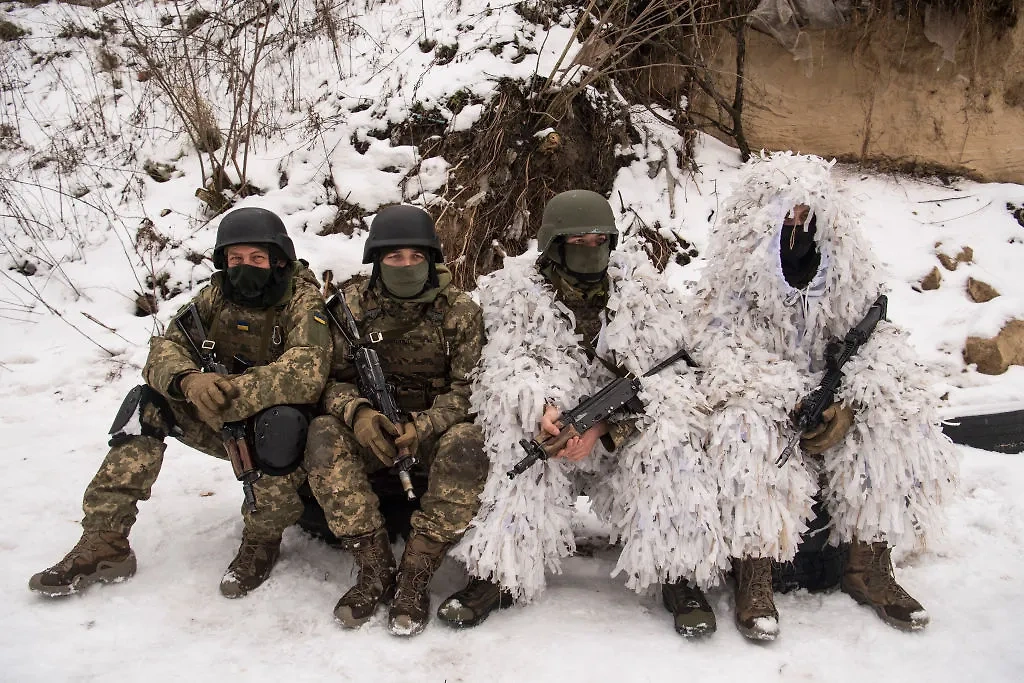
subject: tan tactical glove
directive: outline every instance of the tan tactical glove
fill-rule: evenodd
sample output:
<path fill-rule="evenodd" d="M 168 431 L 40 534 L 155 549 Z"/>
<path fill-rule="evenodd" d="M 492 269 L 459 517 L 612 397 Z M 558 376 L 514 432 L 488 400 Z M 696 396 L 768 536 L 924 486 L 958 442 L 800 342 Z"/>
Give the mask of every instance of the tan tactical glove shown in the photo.
<path fill-rule="evenodd" d="M 220 428 L 224 422 L 219 416 L 239 394 L 238 389 L 226 377 L 213 373 L 192 372 L 179 379 L 179 385 L 184 396 L 188 402 L 195 406 L 199 417 L 203 422 L 215 430 Z"/>
<path fill-rule="evenodd" d="M 393 438 L 400 435 L 400 429 L 381 413 L 368 407 L 362 406 L 357 413 L 353 425 L 354 434 L 358 443 L 369 450 L 387 466 L 392 466 L 397 452 L 392 442 Z"/>
<path fill-rule="evenodd" d="M 418 452 L 419 444 L 419 437 L 414 421 L 406 422 L 402 427 L 400 435 L 395 439 L 394 444 L 395 448 L 400 452 L 403 448 L 407 448 L 409 453 L 414 455 Z"/>
<path fill-rule="evenodd" d="M 822 412 L 823 423 L 804 433 L 800 440 L 801 447 L 804 452 L 813 455 L 818 455 L 841 442 L 851 427 L 854 419 L 854 412 L 851 407 L 834 403 Z"/>

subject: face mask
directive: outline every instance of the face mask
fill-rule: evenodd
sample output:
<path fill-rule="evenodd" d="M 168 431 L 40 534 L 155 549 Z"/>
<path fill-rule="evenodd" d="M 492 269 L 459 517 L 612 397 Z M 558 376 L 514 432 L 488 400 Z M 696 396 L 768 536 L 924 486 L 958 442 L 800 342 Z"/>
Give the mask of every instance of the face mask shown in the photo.
<path fill-rule="evenodd" d="M 400 267 L 390 266 L 380 263 L 380 276 L 387 291 L 396 297 L 402 299 L 412 298 L 422 293 L 428 278 L 430 265 L 428 261 L 424 261 L 416 265 Z"/>
<path fill-rule="evenodd" d="M 596 247 L 567 243 L 563 243 L 564 266 L 570 274 L 586 276 L 591 275 L 600 276 L 607 270 L 610 256 L 610 243 L 606 242 Z"/>
<path fill-rule="evenodd" d="M 248 265 L 242 265 L 226 268 L 226 275 L 234 294 L 241 300 L 255 300 L 260 298 L 267 286 L 272 276 L 272 270 L 268 268 L 260 268 Z"/>
<path fill-rule="evenodd" d="M 814 225 L 806 226 L 801 224 L 794 226 L 783 226 L 780 241 L 780 260 L 785 264 L 795 266 L 799 265 L 810 252 L 815 249 L 815 243 L 814 236 L 816 231 Z"/>

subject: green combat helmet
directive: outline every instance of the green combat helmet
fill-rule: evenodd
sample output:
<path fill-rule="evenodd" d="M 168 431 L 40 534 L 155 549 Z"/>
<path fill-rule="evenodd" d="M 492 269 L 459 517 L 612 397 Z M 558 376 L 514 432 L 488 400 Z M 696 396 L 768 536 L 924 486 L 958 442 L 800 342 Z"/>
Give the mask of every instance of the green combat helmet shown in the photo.
<path fill-rule="evenodd" d="M 579 282 L 597 282 L 605 277 L 611 251 L 615 248 L 618 238 L 613 212 L 607 200 L 598 193 L 586 190 L 572 190 L 556 195 L 547 203 L 538 235 L 538 244 L 544 259 L 553 264 L 561 271 Z M 598 247 L 568 244 L 567 238 L 589 234 L 607 235 L 607 241 Z"/>
<path fill-rule="evenodd" d="M 607 200 L 600 194 L 587 190 L 570 190 L 557 195 L 550 200 L 545 207 L 541 226 L 537 236 L 539 250 L 544 253 L 551 245 L 555 238 L 587 234 L 608 234 L 611 249 L 615 248 L 619 233 L 615 223 L 613 211 Z"/>
<path fill-rule="evenodd" d="M 292 240 L 287 234 L 284 223 L 278 215 L 266 209 L 255 207 L 245 207 L 230 212 L 223 218 L 218 229 L 214 253 L 214 266 L 218 269 L 224 269 L 226 265 L 225 249 L 229 246 L 240 244 L 262 244 L 275 246 L 288 261 L 296 261 L 296 254 Z"/>

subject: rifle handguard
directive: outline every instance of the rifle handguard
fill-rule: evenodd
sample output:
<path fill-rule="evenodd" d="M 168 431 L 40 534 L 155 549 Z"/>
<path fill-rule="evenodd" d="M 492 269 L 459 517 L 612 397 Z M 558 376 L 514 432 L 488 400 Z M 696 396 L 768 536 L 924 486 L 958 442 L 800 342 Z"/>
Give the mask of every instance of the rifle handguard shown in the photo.
<path fill-rule="evenodd" d="M 512 469 L 506 472 L 509 479 L 513 479 L 524 472 L 538 460 L 546 460 L 560 452 L 565 446 L 569 439 L 580 435 L 573 424 L 561 429 L 558 436 L 549 436 L 542 441 L 522 439 L 519 443 L 528 455 L 515 464 Z"/>

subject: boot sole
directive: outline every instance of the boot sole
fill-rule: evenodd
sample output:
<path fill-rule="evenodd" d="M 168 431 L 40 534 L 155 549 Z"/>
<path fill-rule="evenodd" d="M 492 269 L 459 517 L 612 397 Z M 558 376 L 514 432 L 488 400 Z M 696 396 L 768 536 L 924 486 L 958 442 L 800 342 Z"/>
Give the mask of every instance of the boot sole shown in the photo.
<path fill-rule="evenodd" d="M 137 567 L 136 557 L 132 551 L 126 559 L 119 562 L 101 562 L 92 574 L 77 576 L 68 586 L 49 586 L 41 583 L 35 576 L 30 579 L 29 586 L 30 590 L 43 596 L 51 598 L 65 597 L 79 593 L 89 586 L 98 583 L 120 583 L 132 577 L 136 573 Z"/>
<path fill-rule="evenodd" d="M 779 635 L 777 619 L 776 622 L 776 630 L 772 632 L 754 627 L 746 627 L 740 623 L 736 622 L 737 627 L 740 633 L 745 637 L 753 641 L 766 642 L 774 641 Z"/>
<path fill-rule="evenodd" d="M 883 607 L 875 604 L 858 592 L 848 591 L 845 587 L 841 587 L 841 590 L 852 598 L 859 604 L 872 609 L 881 620 L 890 626 L 898 630 L 905 632 L 914 632 L 923 630 L 929 623 L 928 618 L 922 621 L 910 622 L 906 622 L 898 620 L 886 614 Z"/>
<path fill-rule="evenodd" d="M 352 630 L 357 629 L 370 620 L 377 612 L 380 606 L 390 604 L 397 585 L 393 585 L 385 591 L 369 615 L 361 619 L 357 619 L 351 615 L 351 608 L 347 605 L 341 605 L 336 607 L 334 611 L 335 620 L 344 628 Z"/>
<path fill-rule="evenodd" d="M 717 628 L 716 624 L 704 624 L 697 626 L 675 626 L 675 632 L 686 638 L 698 638 L 710 635 L 716 632 Z"/>
<path fill-rule="evenodd" d="M 458 630 L 475 627 L 487 619 L 490 614 L 497 610 L 504 609 L 513 606 L 500 598 L 496 605 L 476 616 L 466 619 L 453 618 L 446 615 L 444 611 L 447 605 L 454 600 L 448 599 L 437 609 L 437 618 L 448 627 Z M 463 607 L 461 602 L 459 602 L 460 608 L 467 609 Z"/>

